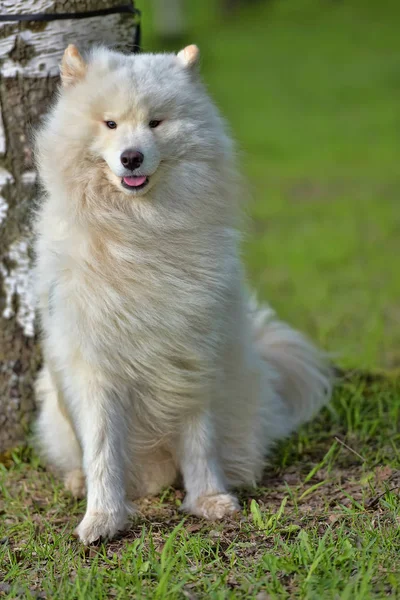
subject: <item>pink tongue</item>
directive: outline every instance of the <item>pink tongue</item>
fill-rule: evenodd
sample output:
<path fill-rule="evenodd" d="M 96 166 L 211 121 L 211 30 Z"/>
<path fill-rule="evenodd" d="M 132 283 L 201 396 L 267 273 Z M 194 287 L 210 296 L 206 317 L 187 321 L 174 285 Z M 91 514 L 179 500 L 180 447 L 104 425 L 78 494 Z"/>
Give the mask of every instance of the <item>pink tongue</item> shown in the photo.
<path fill-rule="evenodd" d="M 137 187 L 143 184 L 146 180 L 146 176 L 129 176 L 123 178 L 124 182 L 129 186 L 133 187 Z"/>

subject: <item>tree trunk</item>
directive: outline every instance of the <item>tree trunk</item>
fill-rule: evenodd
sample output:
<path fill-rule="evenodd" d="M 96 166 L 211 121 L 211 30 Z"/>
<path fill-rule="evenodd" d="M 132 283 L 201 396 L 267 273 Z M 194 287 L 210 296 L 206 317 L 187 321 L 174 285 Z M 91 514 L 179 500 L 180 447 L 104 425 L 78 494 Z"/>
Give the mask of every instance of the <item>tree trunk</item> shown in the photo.
<path fill-rule="evenodd" d="M 133 47 L 135 24 L 132 14 L 114 14 L 87 18 L 49 21 L 0 22 L 0 410 L 0 451 L 23 441 L 34 411 L 33 380 L 41 359 L 35 322 L 31 275 L 31 238 L 29 222 L 35 199 L 36 180 L 30 143 L 32 130 L 46 111 L 59 79 L 58 68 L 65 46 L 74 42 L 81 50 L 97 42 L 128 51 Z M 0 0 L 0 15 L 16 15 L 46 13 L 71 13 L 115 7 L 124 4 L 123 0 L 12 0 Z"/>

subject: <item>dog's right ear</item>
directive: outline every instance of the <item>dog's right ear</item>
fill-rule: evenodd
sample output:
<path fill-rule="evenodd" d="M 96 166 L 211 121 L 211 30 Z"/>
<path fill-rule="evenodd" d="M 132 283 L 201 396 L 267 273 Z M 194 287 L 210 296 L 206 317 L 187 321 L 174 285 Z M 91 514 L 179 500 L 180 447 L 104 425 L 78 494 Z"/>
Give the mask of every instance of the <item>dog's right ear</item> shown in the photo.
<path fill-rule="evenodd" d="M 87 66 L 75 45 L 69 44 L 64 53 L 61 65 L 61 79 L 63 87 L 69 87 L 76 84 L 79 81 L 83 79 L 86 73 Z"/>

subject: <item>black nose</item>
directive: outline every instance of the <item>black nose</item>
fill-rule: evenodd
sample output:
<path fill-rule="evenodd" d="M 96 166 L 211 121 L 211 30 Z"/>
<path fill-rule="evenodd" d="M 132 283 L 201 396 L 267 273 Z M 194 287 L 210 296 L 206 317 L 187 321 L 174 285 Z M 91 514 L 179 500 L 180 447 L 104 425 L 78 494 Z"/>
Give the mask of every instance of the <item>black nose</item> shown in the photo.
<path fill-rule="evenodd" d="M 133 170 L 137 169 L 142 163 L 144 159 L 144 157 L 142 153 L 138 151 L 132 150 L 125 150 L 121 155 L 120 159 L 122 164 L 126 169 Z"/>

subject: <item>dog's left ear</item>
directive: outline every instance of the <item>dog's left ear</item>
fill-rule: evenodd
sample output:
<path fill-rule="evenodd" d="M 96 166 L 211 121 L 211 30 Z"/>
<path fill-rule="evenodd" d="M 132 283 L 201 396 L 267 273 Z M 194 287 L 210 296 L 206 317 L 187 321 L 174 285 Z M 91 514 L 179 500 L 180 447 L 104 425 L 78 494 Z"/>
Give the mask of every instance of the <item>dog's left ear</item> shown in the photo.
<path fill-rule="evenodd" d="M 189 45 L 180 51 L 177 56 L 182 65 L 187 68 L 191 70 L 198 66 L 199 60 L 199 48 L 195 45 Z"/>
<path fill-rule="evenodd" d="M 87 66 L 75 45 L 71 44 L 65 49 L 61 65 L 61 79 L 63 87 L 69 87 L 76 84 L 78 81 L 83 79 L 86 73 Z"/>

